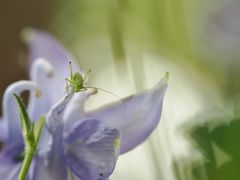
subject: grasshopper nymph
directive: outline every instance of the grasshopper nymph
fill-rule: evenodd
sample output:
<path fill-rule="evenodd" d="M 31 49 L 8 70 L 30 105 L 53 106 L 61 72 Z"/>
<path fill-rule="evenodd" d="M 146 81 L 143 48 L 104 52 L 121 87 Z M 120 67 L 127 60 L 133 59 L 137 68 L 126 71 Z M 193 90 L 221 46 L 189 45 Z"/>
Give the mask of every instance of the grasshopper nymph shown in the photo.
<path fill-rule="evenodd" d="M 72 86 L 73 87 L 75 92 L 86 91 L 87 89 L 86 85 L 87 85 L 86 79 L 87 81 L 87 76 L 91 71 L 89 70 L 84 77 L 78 72 L 77 72 L 73 74 L 72 68 L 72 64 L 70 60 L 69 65 L 70 63 L 70 79 L 67 78 L 65 79 L 67 86 L 66 88 L 68 93 L 68 89 Z"/>
<path fill-rule="evenodd" d="M 66 90 L 69 94 L 69 88 L 74 88 L 74 92 L 86 91 L 88 88 L 93 89 L 97 91 L 98 90 L 108 93 L 112 95 L 121 100 L 122 99 L 118 96 L 106 90 L 99 88 L 87 86 L 87 82 L 86 82 L 88 74 L 92 71 L 90 69 L 84 76 L 78 72 L 77 72 L 73 74 L 72 65 L 71 61 L 69 62 L 70 66 L 70 79 L 66 78 L 65 77 L 66 86 Z"/>

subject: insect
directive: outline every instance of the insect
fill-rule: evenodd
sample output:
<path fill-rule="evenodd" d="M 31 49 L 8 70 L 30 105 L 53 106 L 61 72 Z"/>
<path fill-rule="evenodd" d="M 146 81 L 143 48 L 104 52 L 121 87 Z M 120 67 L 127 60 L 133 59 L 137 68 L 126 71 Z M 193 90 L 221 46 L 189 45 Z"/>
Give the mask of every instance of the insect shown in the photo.
<path fill-rule="evenodd" d="M 66 89 L 68 93 L 69 92 L 69 88 L 73 86 L 75 92 L 86 91 L 87 89 L 86 84 L 87 86 L 87 84 L 86 80 L 88 75 L 91 71 L 89 70 L 84 77 L 78 72 L 77 72 L 73 74 L 72 65 L 71 61 L 69 62 L 70 66 L 70 79 L 66 78 L 65 80 L 67 85 Z"/>
<path fill-rule="evenodd" d="M 121 100 L 123 100 L 120 97 L 106 90 L 99 88 L 87 86 L 87 80 L 86 82 L 89 73 L 91 73 L 91 70 L 88 70 L 88 71 L 84 76 L 78 72 L 77 72 L 73 74 L 72 65 L 71 61 L 69 62 L 70 68 L 70 79 L 67 78 L 65 79 L 66 83 L 66 90 L 69 94 L 69 88 L 73 87 L 75 92 L 85 91 L 90 88 L 93 89 L 102 91 L 110 94 Z"/>
<path fill-rule="evenodd" d="M 69 88 L 70 88 L 74 87 L 74 91 L 76 92 L 85 91 L 90 88 L 92 89 L 99 90 L 112 95 L 119 99 L 122 103 L 122 98 L 121 98 L 115 94 L 111 92 L 101 88 L 87 86 L 87 78 L 91 70 L 90 70 L 83 76 L 81 73 L 77 72 L 73 74 L 72 65 L 71 61 L 69 62 L 70 66 L 70 79 L 66 78 L 65 77 L 66 86 L 66 90 L 69 94 Z M 61 35 L 61 36 L 64 41 L 66 46 L 67 45 L 73 52 L 73 54 L 77 61 L 77 62 L 81 68 L 82 67 L 80 63 L 79 58 L 74 50 L 74 49 L 71 44 L 66 37 L 62 34 Z"/>

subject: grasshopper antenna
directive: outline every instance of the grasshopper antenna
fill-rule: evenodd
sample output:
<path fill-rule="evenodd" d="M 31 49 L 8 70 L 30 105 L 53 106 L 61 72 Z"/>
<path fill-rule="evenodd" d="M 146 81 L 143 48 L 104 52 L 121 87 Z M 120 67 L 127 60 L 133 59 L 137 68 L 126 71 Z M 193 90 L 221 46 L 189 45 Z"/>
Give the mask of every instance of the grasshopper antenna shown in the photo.
<path fill-rule="evenodd" d="M 125 103 L 122 98 L 111 92 L 107 90 L 101 88 L 93 87 L 89 86 L 91 87 L 87 86 L 86 88 L 96 89 L 106 93 L 110 94 L 119 100 L 120 100 L 120 101 L 124 107 L 123 107 L 125 112 L 127 112 L 127 107 Z"/>
<path fill-rule="evenodd" d="M 110 94 L 118 99 L 123 103 L 122 98 L 111 92 L 107 90 L 100 88 L 88 86 L 86 88 L 96 89 L 104 92 Z"/>
<path fill-rule="evenodd" d="M 100 88 L 90 86 L 86 86 L 86 88 L 95 89 L 99 90 L 106 93 L 110 94 L 115 97 L 123 103 L 124 103 L 122 99 L 122 98 L 115 94 L 107 90 Z M 88 70 L 88 71 L 85 76 L 83 81 L 85 81 L 87 77 L 89 74 L 90 72 L 91 74 L 91 70 Z"/>
<path fill-rule="evenodd" d="M 69 61 L 70 69 L 70 78 L 72 81 L 73 77 L 72 64 L 72 63 L 73 62 Z"/>
<path fill-rule="evenodd" d="M 61 36 L 60 34 L 62 41 L 63 39 L 64 45 L 65 43 L 66 48 L 70 50 L 71 53 L 72 51 L 73 58 L 76 59 L 77 63 L 80 67 L 81 72 L 82 71 L 82 67 L 83 68 L 81 64 L 80 59 L 77 53 L 71 43 L 65 35 L 61 33 Z"/>

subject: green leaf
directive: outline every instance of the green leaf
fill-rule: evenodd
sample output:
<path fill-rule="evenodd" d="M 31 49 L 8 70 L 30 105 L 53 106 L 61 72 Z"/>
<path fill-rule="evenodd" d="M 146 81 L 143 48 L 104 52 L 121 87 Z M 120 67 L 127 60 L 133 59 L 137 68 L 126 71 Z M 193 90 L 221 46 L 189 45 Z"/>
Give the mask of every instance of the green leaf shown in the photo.
<path fill-rule="evenodd" d="M 26 179 L 27 173 L 31 164 L 33 158 L 36 151 L 37 147 L 41 134 L 43 126 L 45 122 L 45 116 L 42 116 L 36 124 L 30 120 L 28 113 L 26 110 L 26 108 L 22 100 L 18 95 L 14 94 L 13 94 L 17 101 L 18 106 L 20 114 L 21 122 L 22 133 L 23 135 L 25 146 L 25 155 L 22 167 L 18 178 L 19 180 L 23 180 Z"/>
<path fill-rule="evenodd" d="M 41 135 L 42 129 L 44 125 L 46 117 L 44 116 L 42 116 L 38 121 L 36 125 L 34 127 L 34 133 L 35 141 L 35 145 L 37 145 Z"/>
<path fill-rule="evenodd" d="M 219 147 L 226 153 L 234 160 L 240 162 L 240 143 L 238 143 L 239 141 L 240 123 L 240 119 L 234 119 L 228 124 L 226 124 L 220 125 L 214 129 L 212 130 L 211 135 L 212 140 L 216 143 L 218 147 Z"/>
<path fill-rule="evenodd" d="M 20 113 L 21 125 L 23 137 L 25 139 L 25 143 L 28 143 L 33 144 L 34 142 L 33 132 L 33 128 L 34 124 L 31 122 L 27 111 L 22 99 L 16 94 L 15 93 L 13 94 L 16 99 L 18 104 L 18 108 Z"/>

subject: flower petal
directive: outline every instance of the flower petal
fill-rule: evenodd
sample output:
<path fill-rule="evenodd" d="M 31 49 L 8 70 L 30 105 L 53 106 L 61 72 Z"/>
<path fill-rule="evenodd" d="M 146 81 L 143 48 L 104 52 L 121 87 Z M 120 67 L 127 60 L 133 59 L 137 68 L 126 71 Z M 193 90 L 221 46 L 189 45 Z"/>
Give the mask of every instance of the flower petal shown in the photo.
<path fill-rule="evenodd" d="M 119 131 L 116 129 L 109 128 L 99 121 L 91 119 L 84 120 L 86 121 L 81 121 L 67 137 L 65 141 L 65 147 L 67 155 L 67 161 L 72 171 L 83 180 L 104 180 L 108 178 L 112 173 L 119 154 Z"/>
<path fill-rule="evenodd" d="M 16 180 L 18 179 L 18 175 L 20 171 L 21 167 L 21 166 L 20 162 L 19 164 L 7 163 L 6 162 L 1 160 L 0 163 L 0 175 L 1 179 L 3 178 L 5 180 Z"/>
<path fill-rule="evenodd" d="M 6 145 L 14 144 L 16 143 L 23 142 L 22 137 L 20 125 L 20 117 L 16 101 L 13 96 L 13 92 L 19 95 L 24 91 L 35 91 L 38 95 L 40 91 L 40 89 L 34 82 L 30 81 L 18 81 L 8 86 L 4 93 L 3 100 L 3 116 L 4 122 L 7 128 L 7 132 L 6 139 L 7 137 Z"/>
<path fill-rule="evenodd" d="M 48 137 L 49 137 L 48 141 L 45 139 L 45 147 L 42 141 L 41 146 L 40 144 L 41 148 L 38 153 L 38 155 L 35 159 L 33 170 L 33 171 L 30 177 L 31 180 L 43 180 L 41 179 L 48 180 L 67 180 L 68 175 L 67 168 L 67 163 L 66 163 L 64 150 L 62 133 L 63 129 L 61 128 L 57 128 L 50 136 L 47 132 L 44 133 L 49 135 Z"/>
<path fill-rule="evenodd" d="M 52 77 L 52 82 L 48 87 L 49 92 L 51 92 L 50 96 L 54 97 L 55 102 L 64 95 L 65 89 L 65 78 L 70 76 L 69 75 L 69 61 L 72 61 L 73 59 L 69 53 L 65 50 L 63 46 L 59 43 L 49 34 L 45 32 L 41 31 L 33 30 L 25 30 L 24 37 L 25 41 L 26 41 L 29 47 L 29 63 L 30 65 L 36 60 L 40 58 L 46 59 L 50 63 L 53 68 L 54 66 L 55 72 L 53 79 Z M 73 63 L 73 67 L 77 67 L 74 65 Z M 77 70 L 80 71 L 80 69 Z"/>
<path fill-rule="evenodd" d="M 60 131 L 56 131 L 60 128 L 63 128 L 64 123 L 64 119 L 63 118 L 64 112 L 68 104 L 72 98 L 75 92 L 74 89 L 74 87 L 70 87 L 68 93 L 62 98 L 54 105 L 51 108 L 47 115 L 47 119 L 46 121 L 48 128 L 49 132 L 54 135 L 56 134 L 55 131 L 59 132 Z"/>
<path fill-rule="evenodd" d="M 24 145 L 21 143 L 17 144 L 16 144 L 7 147 L 2 150 L 0 156 L 0 177 L 7 180 L 17 180 L 17 179 L 21 166 L 22 163 L 18 162 L 18 158 L 21 154 L 23 151 Z"/>
<path fill-rule="evenodd" d="M 45 161 L 45 159 L 41 157 L 35 157 L 33 165 L 33 171 L 29 179 L 32 180 L 68 180 L 67 175 L 66 168 L 67 170 L 66 164 L 63 160 L 63 157 L 54 155 L 61 161 L 53 161 L 52 157 L 50 155 L 49 158 L 50 158 L 49 161 Z"/>
<path fill-rule="evenodd" d="M 83 117 L 85 116 L 85 106 L 84 106 L 87 99 L 92 95 L 97 93 L 97 90 L 95 89 L 89 89 L 85 91 L 83 91 L 80 93 L 75 93 L 72 99 L 69 103 L 64 113 L 64 132 L 68 132 L 72 127 L 75 123 L 77 121 Z"/>
<path fill-rule="evenodd" d="M 2 142 L 6 140 L 6 125 L 3 121 L 1 117 L 0 120 L 0 142 Z"/>
<path fill-rule="evenodd" d="M 30 75 L 32 80 L 41 88 L 41 92 L 42 92 L 40 97 L 36 97 L 34 93 L 30 93 L 30 99 L 28 109 L 30 116 L 31 119 L 36 122 L 42 115 L 48 112 L 51 106 L 55 103 L 55 98 L 56 100 L 57 93 L 56 92 L 53 96 L 53 92 L 50 92 L 51 88 L 48 87 L 54 84 L 53 80 L 54 72 L 55 74 L 54 69 L 48 61 L 44 59 L 40 58 L 34 61 L 31 66 L 31 70 Z"/>
<path fill-rule="evenodd" d="M 101 120 L 106 123 L 111 127 L 119 129 L 121 136 L 121 153 L 127 152 L 135 147 L 144 141 L 158 125 L 161 115 L 162 108 L 164 96 L 167 88 L 167 81 L 165 76 L 155 87 L 149 90 L 137 95 L 131 96 L 125 99 L 121 102 L 113 103 L 108 106 L 102 108 L 88 113 L 87 116 L 96 118 Z"/>
<path fill-rule="evenodd" d="M 3 150 L 2 150 L 0 155 L 0 159 L 4 159 L 5 161 L 7 160 L 12 163 L 17 163 L 18 161 L 18 160 L 22 154 L 22 153 L 24 149 L 24 144 L 22 142 L 18 142 L 20 143 L 11 144 L 11 146 L 4 146 Z"/>
<path fill-rule="evenodd" d="M 62 71 L 63 75 L 65 73 L 64 77 L 66 77 L 67 74 L 68 76 L 68 61 L 69 61 L 73 59 L 72 57 L 59 42 L 46 32 L 32 29 L 26 29 L 23 33 L 23 37 L 26 42 L 29 46 L 30 50 L 29 54 L 30 58 L 30 64 L 35 60 L 39 58 L 43 58 L 48 60 L 53 66 L 56 70 L 57 71 Z"/>
<path fill-rule="evenodd" d="M 65 160 L 65 156 L 63 142 L 63 124 L 64 126 L 63 117 L 64 111 L 69 102 L 74 94 L 74 89 L 72 86 L 69 90 L 69 92 L 54 105 L 51 108 L 47 115 L 46 123 L 47 127 L 48 132 L 47 134 L 45 127 L 43 130 L 43 140 L 46 141 L 45 136 L 46 134 L 49 137 L 48 142 L 45 142 L 45 148 L 43 142 L 40 138 L 40 145 L 43 149 L 39 151 L 39 157 L 37 161 L 36 159 L 35 166 L 35 171 L 32 176 L 34 180 L 38 179 L 53 180 L 63 180 L 67 179 L 68 174 Z"/>
<path fill-rule="evenodd" d="M 49 138 L 49 139 L 44 138 L 40 143 L 39 147 L 41 148 L 38 152 L 38 157 L 35 158 L 34 166 L 33 168 L 33 172 L 31 175 L 31 179 L 34 180 L 67 180 L 67 176 L 68 176 L 65 157 L 63 142 L 63 138 L 62 134 L 63 130 L 61 127 L 58 127 L 54 132 L 50 132 L 53 134 L 49 134 L 46 130 L 46 128 L 42 129 L 46 131 L 43 135 Z M 44 143 L 45 140 L 45 145 Z"/>

